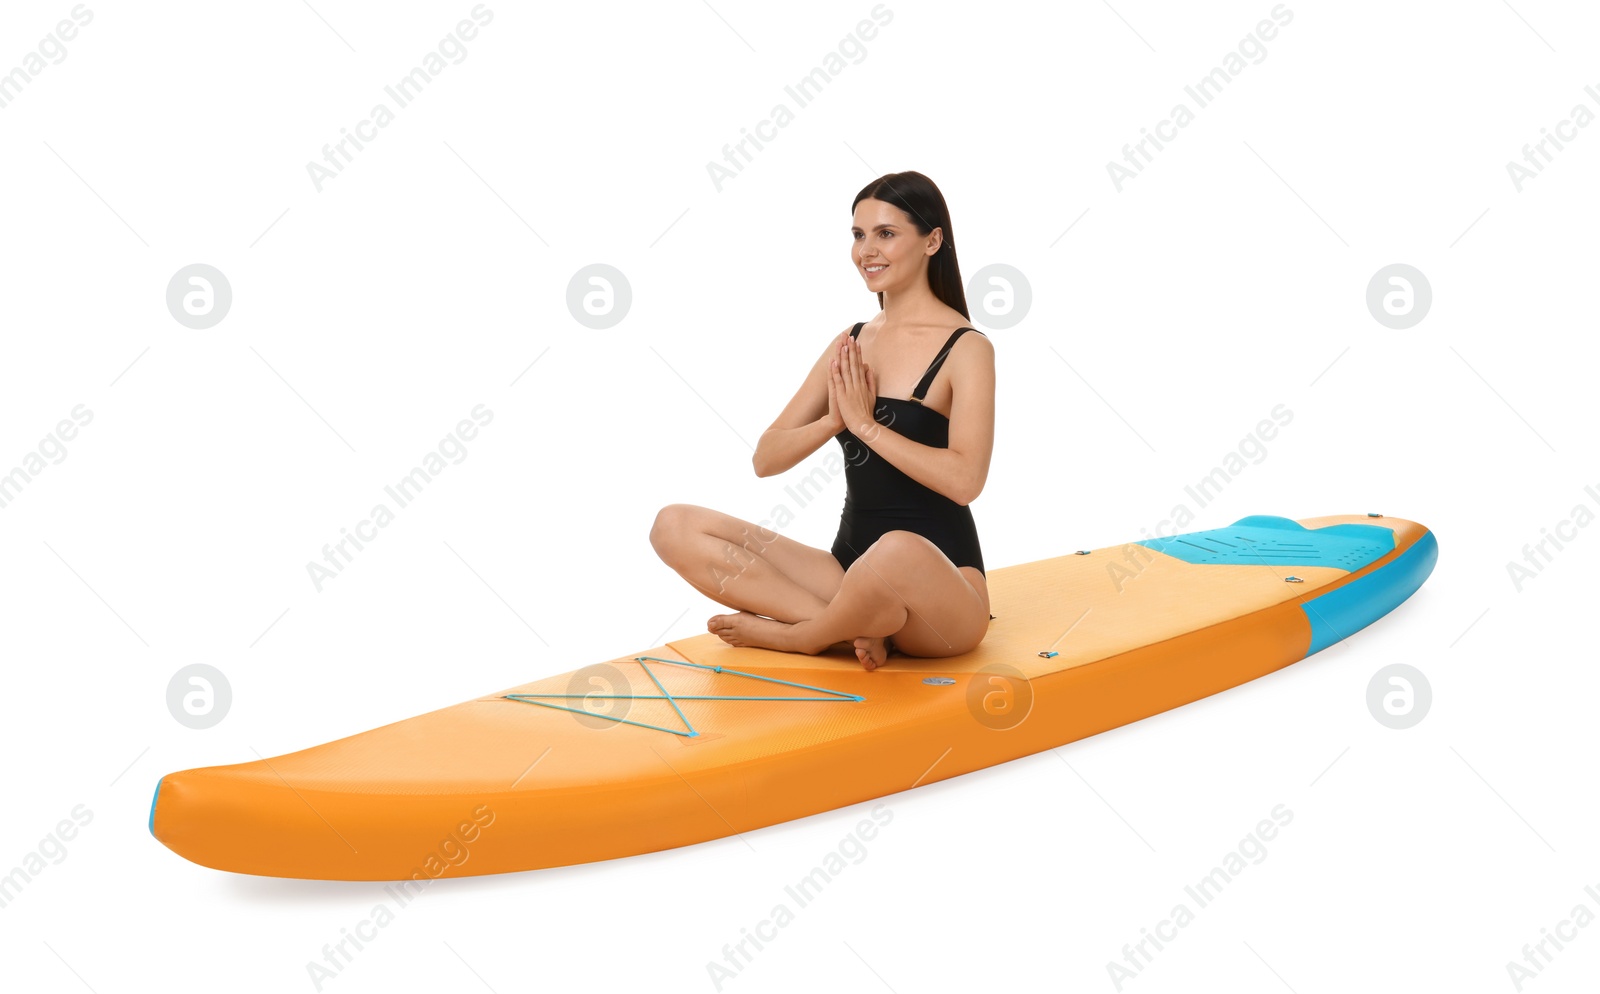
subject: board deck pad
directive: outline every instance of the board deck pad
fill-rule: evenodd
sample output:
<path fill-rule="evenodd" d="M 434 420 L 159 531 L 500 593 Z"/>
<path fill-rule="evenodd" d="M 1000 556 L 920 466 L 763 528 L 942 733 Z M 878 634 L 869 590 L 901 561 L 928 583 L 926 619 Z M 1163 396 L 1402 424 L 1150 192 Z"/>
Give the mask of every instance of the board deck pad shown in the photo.
<path fill-rule="evenodd" d="M 609 859 L 707 841 L 878 797 L 1008 761 L 1169 710 L 1276 670 L 1333 644 L 1386 614 L 1422 585 L 1438 557 L 1435 536 L 1419 523 L 1391 517 L 1351 515 L 1295 520 L 1258 514 L 1221 528 L 1085 551 L 992 570 L 988 575 L 993 620 L 983 642 L 971 653 L 945 658 L 892 657 L 870 673 L 842 648 L 815 656 L 730 646 L 709 632 L 548 677 L 287 755 L 169 774 L 158 783 L 149 825 L 158 840 L 195 863 L 238 872 L 304 878 L 380 880 L 507 872 Z"/>

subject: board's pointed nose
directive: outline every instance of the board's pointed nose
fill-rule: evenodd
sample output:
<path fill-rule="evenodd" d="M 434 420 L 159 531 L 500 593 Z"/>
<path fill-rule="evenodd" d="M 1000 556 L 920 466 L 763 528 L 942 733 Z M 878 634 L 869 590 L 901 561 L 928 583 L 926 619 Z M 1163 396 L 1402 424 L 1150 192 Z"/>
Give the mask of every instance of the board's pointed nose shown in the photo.
<path fill-rule="evenodd" d="M 372 820 L 384 824 L 392 812 L 373 805 L 364 796 L 336 797 L 303 782 L 298 788 L 284 777 L 284 759 L 264 760 L 170 772 L 160 779 L 152 802 L 149 826 L 152 835 L 172 852 L 198 865 L 235 872 L 291 877 L 320 877 L 328 879 L 358 879 L 338 873 L 362 874 L 363 844 Z M 407 836 L 404 852 L 427 852 L 429 847 Z"/>
<path fill-rule="evenodd" d="M 153 837 L 178 855 L 202 865 L 215 865 L 208 855 L 211 843 L 219 836 L 238 831 L 259 819 L 261 813 L 249 796 L 239 793 L 249 781 L 251 770 L 258 762 L 227 766 L 185 770 L 166 774 L 159 779 L 151 803 L 148 826 Z"/>

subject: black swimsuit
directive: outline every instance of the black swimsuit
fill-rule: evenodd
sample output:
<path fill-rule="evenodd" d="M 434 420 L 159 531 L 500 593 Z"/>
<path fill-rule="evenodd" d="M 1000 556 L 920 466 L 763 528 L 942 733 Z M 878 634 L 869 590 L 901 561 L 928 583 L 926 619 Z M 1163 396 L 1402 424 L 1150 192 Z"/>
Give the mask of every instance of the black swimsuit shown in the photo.
<path fill-rule="evenodd" d="M 955 566 L 971 566 L 984 571 L 979 542 L 971 510 L 909 477 L 865 445 L 852 433 L 845 429 L 836 435 L 844 451 L 847 489 L 840 524 L 831 552 L 845 570 L 884 533 L 901 528 L 922 535 L 938 547 Z M 955 330 L 928 368 L 909 399 L 876 397 L 875 420 L 916 442 L 939 448 L 948 448 L 949 418 L 921 404 L 927 390 L 958 338 L 972 327 Z M 864 322 L 854 326 L 850 336 L 856 338 Z"/>

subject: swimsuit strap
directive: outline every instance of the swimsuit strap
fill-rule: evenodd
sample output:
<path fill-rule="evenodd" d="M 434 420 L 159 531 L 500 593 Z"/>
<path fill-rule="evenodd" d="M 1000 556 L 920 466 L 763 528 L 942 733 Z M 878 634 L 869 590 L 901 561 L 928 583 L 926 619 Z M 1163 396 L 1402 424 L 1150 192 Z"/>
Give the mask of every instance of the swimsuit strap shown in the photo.
<path fill-rule="evenodd" d="M 970 330 L 977 332 L 975 328 L 964 327 L 954 331 L 928 368 L 913 392 L 911 400 L 920 404 L 933 380 L 955 343 L 963 333 Z"/>
<path fill-rule="evenodd" d="M 963 333 L 970 330 L 982 334 L 977 328 L 964 327 L 954 331 L 928 368 L 914 390 L 910 400 L 921 405 L 926 392 L 955 343 Z M 858 322 L 853 328 L 850 334 L 852 338 L 856 337 L 866 322 Z"/>

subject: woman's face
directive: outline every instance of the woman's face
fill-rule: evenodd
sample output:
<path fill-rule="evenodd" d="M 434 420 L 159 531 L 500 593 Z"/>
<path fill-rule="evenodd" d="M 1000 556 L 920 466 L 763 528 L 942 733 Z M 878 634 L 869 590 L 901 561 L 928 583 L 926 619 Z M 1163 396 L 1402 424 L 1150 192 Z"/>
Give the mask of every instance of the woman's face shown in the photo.
<path fill-rule="evenodd" d="M 925 280 L 928 257 L 935 253 L 942 241 L 942 229 L 935 228 L 926 235 L 920 235 L 910 217 L 900 209 L 884 201 L 869 198 L 857 203 L 852 224 L 852 258 L 868 289 L 874 292 L 895 290 L 916 285 L 916 281 Z"/>

